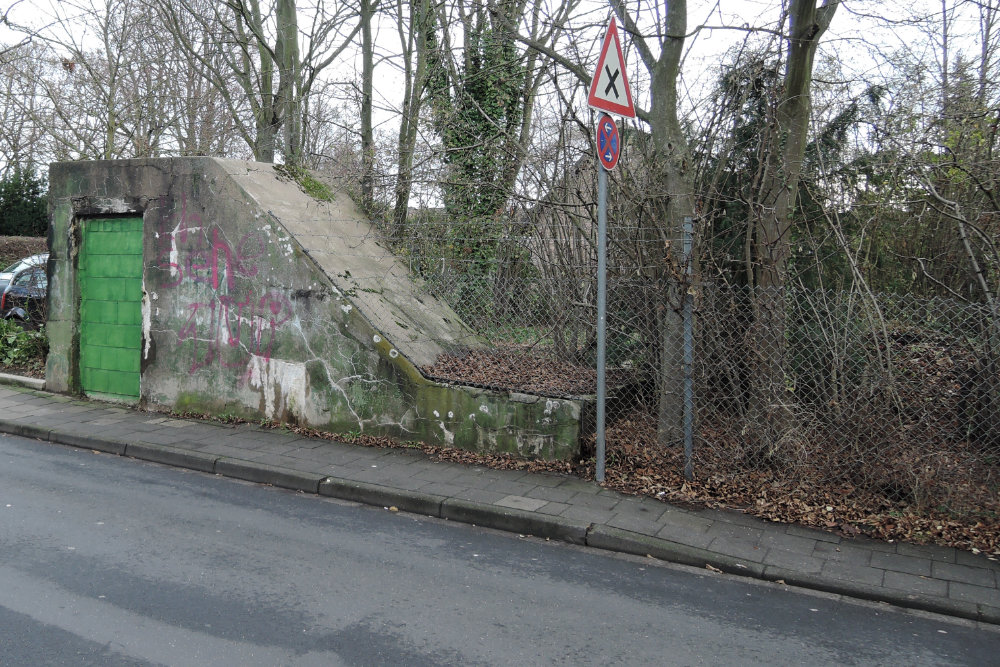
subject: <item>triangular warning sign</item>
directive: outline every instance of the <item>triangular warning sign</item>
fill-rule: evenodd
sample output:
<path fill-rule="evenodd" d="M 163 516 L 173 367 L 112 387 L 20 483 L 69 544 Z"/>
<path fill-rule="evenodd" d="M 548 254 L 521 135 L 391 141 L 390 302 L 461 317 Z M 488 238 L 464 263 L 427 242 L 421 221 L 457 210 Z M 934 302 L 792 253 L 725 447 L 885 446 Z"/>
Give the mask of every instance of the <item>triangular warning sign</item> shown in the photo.
<path fill-rule="evenodd" d="M 590 88 L 587 105 L 594 108 L 626 117 L 634 118 L 636 114 L 626 74 L 625 64 L 615 19 L 612 17 L 608 30 L 603 43 L 599 60 Z"/>

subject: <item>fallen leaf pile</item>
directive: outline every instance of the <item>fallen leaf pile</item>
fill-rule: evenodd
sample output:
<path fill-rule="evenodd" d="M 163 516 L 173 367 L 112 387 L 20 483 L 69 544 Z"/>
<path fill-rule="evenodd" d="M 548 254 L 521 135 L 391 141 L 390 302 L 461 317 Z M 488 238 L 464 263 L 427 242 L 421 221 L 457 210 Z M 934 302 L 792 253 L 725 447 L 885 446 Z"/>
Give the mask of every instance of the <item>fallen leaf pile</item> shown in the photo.
<path fill-rule="evenodd" d="M 487 350 L 471 350 L 463 354 L 441 354 L 433 365 L 420 368 L 429 379 L 475 385 L 494 389 L 522 391 L 561 397 L 596 394 L 596 370 L 590 367 L 559 360 L 552 357 L 520 352 L 512 346 L 501 351 Z M 622 384 L 628 380 L 629 373 L 613 370 L 608 373 L 608 383 L 613 386 Z"/>

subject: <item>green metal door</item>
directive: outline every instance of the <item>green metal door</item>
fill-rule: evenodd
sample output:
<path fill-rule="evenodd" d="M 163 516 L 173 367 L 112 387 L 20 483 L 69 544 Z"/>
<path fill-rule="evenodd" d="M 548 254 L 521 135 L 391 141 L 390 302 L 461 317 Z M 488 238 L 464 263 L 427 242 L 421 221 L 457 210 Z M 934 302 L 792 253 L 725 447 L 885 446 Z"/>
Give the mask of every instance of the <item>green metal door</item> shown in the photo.
<path fill-rule="evenodd" d="M 77 268 L 81 299 L 80 316 L 80 373 L 82 390 L 88 395 L 122 401 L 135 401 L 139 396 L 140 358 L 142 338 L 142 219 L 138 218 L 84 219 Z"/>

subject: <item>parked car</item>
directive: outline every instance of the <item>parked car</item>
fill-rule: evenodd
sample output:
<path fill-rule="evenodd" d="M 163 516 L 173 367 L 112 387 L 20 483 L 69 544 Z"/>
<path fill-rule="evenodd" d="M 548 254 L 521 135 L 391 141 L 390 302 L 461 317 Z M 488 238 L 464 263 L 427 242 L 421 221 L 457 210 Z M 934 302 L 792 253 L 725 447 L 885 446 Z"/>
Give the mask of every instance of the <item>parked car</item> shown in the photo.
<path fill-rule="evenodd" d="M 0 316 L 6 319 L 16 319 L 26 323 L 39 324 L 44 320 L 47 295 L 47 280 L 46 267 L 44 263 L 40 265 L 31 265 L 15 273 L 0 296 Z"/>
<path fill-rule="evenodd" d="M 0 295 L 2 293 L 15 275 L 29 268 L 39 266 L 45 267 L 49 257 L 48 253 L 41 253 L 24 258 L 4 269 L 0 274 Z"/>

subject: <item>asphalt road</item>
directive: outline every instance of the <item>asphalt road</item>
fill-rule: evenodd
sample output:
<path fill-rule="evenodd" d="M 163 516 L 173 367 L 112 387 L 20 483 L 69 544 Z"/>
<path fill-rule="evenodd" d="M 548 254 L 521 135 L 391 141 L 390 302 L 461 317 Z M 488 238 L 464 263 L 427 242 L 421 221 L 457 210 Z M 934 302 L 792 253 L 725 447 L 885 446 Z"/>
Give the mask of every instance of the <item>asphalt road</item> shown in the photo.
<path fill-rule="evenodd" d="M 312 665 L 569 664 L 724 665 L 777 664 L 1000 665 L 1000 632 L 946 619 L 900 612 L 884 606 L 858 604 L 760 583 L 378 509 L 9 436 L 0 436 L 0 665 L 237 664 Z"/>

